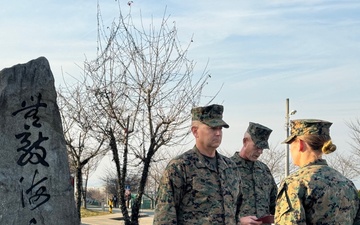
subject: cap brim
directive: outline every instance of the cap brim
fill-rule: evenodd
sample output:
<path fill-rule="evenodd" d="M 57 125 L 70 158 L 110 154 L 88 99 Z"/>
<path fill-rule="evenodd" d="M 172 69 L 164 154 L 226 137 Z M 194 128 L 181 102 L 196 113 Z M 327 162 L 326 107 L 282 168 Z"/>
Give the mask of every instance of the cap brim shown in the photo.
<path fill-rule="evenodd" d="M 292 135 L 290 136 L 282 142 L 280 143 L 283 144 L 290 144 L 292 140 L 296 137 L 296 135 Z"/>
<path fill-rule="evenodd" d="M 229 126 L 226 122 L 222 120 L 216 119 L 217 120 L 205 121 L 207 122 L 203 121 L 201 121 L 205 124 L 211 127 L 220 127 L 229 128 Z"/>
<path fill-rule="evenodd" d="M 222 125 L 224 128 L 229 128 L 229 125 L 225 123 Z"/>

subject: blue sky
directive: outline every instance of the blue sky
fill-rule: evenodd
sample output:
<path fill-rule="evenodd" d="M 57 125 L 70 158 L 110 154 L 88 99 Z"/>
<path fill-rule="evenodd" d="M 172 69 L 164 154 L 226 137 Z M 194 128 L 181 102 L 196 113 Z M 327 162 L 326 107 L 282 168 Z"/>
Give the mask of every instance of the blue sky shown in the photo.
<path fill-rule="evenodd" d="M 152 16 L 155 22 L 161 18 L 166 6 L 171 19 L 176 22 L 180 39 L 186 45 L 192 36 L 194 41 L 189 50 L 189 57 L 198 63 L 195 72 L 201 73 L 207 63 L 211 78 L 204 94 L 211 95 L 222 86 L 222 90 L 214 102 L 225 106 L 224 118 L 231 126 L 225 131 L 221 150 L 232 153 L 241 147 L 241 139 L 250 121 L 261 123 L 273 129 L 270 141 L 272 145 L 278 145 L 285 137 L 285 108 L 286 98 L 290 98 L 290 109 L 296 109 L 297 113 L 291 119 L 308 118 L 317 118 L 334 122 L 331 132 L 334 143 L 338 146 L 337 153 L 350 154 L 350 131 L 344 123 L 360 118 L 360 1 L 304 0 L 300 1 L 270 0 L 266 1 L 258 0 L 244 1 L 232 0 L 224 1 L 202 0 L 195 1 L 163 0 L 152 1 L 144 0 L 134 0 L 129 8 L 127 1 L 119 1 L 125 14 L 131 9 L 134 18 L 138 17 L 140 9 L 145 23 Z M 81 66 L 85 58 L 93 59 L 96 54 L 97 23 L 96 19 L 97 1 L 82 0 L 70 1 L 35 0 L 31 1 L 15 0 L 1 4 L 0 11 L 0 69 L 27 62 L 40 56 L 44 56 L 49 60 L 57 86 L 63 82 L 62 73 L 67 77 L 81 75 Z M 117 16 L 118 6 L 116 1 L 99 0 L 105 23 L 109 23 Z"/>

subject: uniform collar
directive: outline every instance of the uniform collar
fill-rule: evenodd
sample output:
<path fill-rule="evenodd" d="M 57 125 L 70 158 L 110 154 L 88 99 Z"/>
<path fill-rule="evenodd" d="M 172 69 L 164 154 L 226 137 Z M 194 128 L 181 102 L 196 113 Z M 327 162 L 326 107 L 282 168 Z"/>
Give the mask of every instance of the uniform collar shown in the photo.
<path fill-rule="evenodd" d="M 314 165 L 328 165 L 325 159 L 318 159 L 305 165 L 302 167 L 306 167 Z"/>

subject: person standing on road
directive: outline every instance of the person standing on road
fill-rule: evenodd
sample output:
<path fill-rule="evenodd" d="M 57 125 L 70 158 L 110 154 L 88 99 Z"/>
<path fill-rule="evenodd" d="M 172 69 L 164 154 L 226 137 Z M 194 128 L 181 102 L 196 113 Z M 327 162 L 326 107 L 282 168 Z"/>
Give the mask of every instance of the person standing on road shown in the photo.
<path fill-rule="evenodd" d="M 230 126 L 222 120 L 223 106 L 214 104 L 209 106 L 193 108 L 191 111 L 192 115 L 192 120 L 191 131 L 195 138 L 196 142 L 194 147 L 190 150 L 178 156 L 170 161 L 165 170 L 161 179 L 157 195 L 155 212 L 153 225 L 168 225 L 172 224 L 183 225 L 233 225 L 237 223 L 236 208 L 237 202 L 240 195 L 241 182 L 239 173 L 234 162 L 227 157 L 220 154 L 217 150 L 222 140 L 222 127 L 228 128 Z"/>
<path fill-rule="evenodd" d="M 116 208 L 117 208 L 117 204 L 118 200 L 116 195 L 114 195 L 113 198 L 113 207 Z"/>
<path fill-rule="evenodd" d="M 241 225 L 255 224 L 253 225 L 264 224 L 260 221 L 255 221 L 260 217 L 271 214 L 274 215 L 275 211 L 275 207 L 277 190 L 277 186 L 269 168 L 266 164 L 258 160 L 264 149 L 269 149 L 268 139 L 272 131 L 269 128 L 257 123 L 250 122 L 246 132 L 245 133 L 242 141 L 243 145 L 240 152 L 236 152 L 231 158 L 236 164 L 239 170 L 241 175 L 243 195 L 240 207 Z"/>
<path fill-rule="evenodd" d="M 108 201 L 109 213 L 112 213 L 113 211 L 113 199 L 111 198 L 109 198 Z"/>
<path fill-rule="evenodd" d="M 289 225 L 324 224 L 345 225 L 360 224 L 360 220 L 359 199 L 357 190 L 352 181 L 348 179 L 336 170 L 328 166 L 326 160 L 322 159 L 322 155 L 331 153 L 335 151 L 336 147 L 332 142 L 330 135 L 330 127 L 333 123 L 323 120 L 309 119 L 291 120 L 291 135 L 283 143 L 290 144 L 290 149 L 293 163 L 301 168 L 287 177 L 281 183 L 277 197 L 275 217 L 275 224 L 280 225 L 286 224 Z"/>

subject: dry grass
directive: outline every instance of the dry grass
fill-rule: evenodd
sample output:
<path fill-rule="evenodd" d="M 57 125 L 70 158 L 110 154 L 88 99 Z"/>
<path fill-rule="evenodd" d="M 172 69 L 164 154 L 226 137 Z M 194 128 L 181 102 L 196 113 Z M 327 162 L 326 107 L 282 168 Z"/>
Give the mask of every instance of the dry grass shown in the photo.
<path fill-rule="evenodd" d="M 93 210 L 89 209 L 81 208 L 81 218 L 89 217 L 93 216 L 106 215 L 110 213 L 107 211 L 103 211 Z"/>

